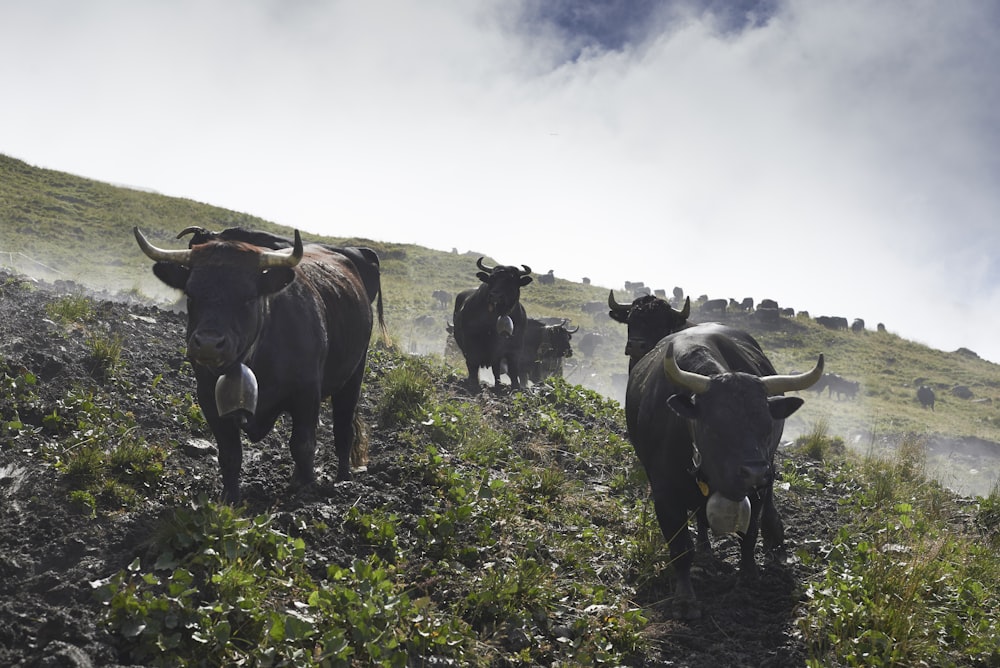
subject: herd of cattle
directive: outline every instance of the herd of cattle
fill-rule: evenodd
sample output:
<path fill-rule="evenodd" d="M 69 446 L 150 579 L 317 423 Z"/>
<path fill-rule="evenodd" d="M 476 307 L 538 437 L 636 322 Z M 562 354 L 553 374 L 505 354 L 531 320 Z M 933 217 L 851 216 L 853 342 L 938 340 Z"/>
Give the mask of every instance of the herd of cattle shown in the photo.
<path fill-rule="evenodd" d="M 351 464 L 362 444 L 357 411 L 369 345 L 376 320 L 383 339 L 388 340 L 383 314 L 379 257 L 370 249 L 303 243 L 297 231 L 293 239 L 235 228 L 216 233 L 199 228 L 184 229 L 177 237 L 191 236 L 187 250 L 166 250 L 152 245 L 136 227 L 134 237 L 161 281 L 185 294 L 188 303 L 187 354 L 194 365 L 199 403 L 218 444 L 223 501 L 240 503 L 241 432 L 254 442 L 267 436 L 281 413 L 289 413 L 292 423 L 289 447 L 294 466 L 293 484 L 313 483 L 317 425 L 323 399 L 330 396 L 338 480 L 351 479 Z M 683 617 L 699 614 L 691 580 L 692 549 L 710 551 L 709 534 L 737 533 L 742 539 L 740 570 L 751 577 L 758 571 L 753 554 L 759 533 L 767 550 L 780 548 L 784 531 L 773 497 L 774 459 L 785 421 L 804 401 L 784 394 L 809 388 L 851 398 L 858 394 L 858 384 L 824 372 L 823 354 L 808 373 L 779 374 L 751 334 L 727 324 L 690 322 L 691 303 L 643 293 L 629 303 L 617 303 L 612 290 L 603 309 L 627 330 L 628 381 L 624 404 L 628 435 L 649 479 L 658 524 L 669 545 L 677 581 L 675 604 Z M 481 257 L 476 263 L 479 285 L 454 296 L 450 331 L 466 364 L 468 390 L 480 392 L 479 369 L 491 368 L 496 386 L 506 372 L 513 390 L 561 372 L 561 361 L 572 354 L 568 322 L 529 318 L 520 299 L 521 289 L 533 281 L 529 266 L 486 265 Z M 692 516 L 697 520 L 696 546 L 686 528 Z M 433 297 L 444 308 L 452 297 L 439 290 Z M 752 299 L 736 306 L 752 310 Z M 757 310 L 778 307 L 759 303 Z"/>

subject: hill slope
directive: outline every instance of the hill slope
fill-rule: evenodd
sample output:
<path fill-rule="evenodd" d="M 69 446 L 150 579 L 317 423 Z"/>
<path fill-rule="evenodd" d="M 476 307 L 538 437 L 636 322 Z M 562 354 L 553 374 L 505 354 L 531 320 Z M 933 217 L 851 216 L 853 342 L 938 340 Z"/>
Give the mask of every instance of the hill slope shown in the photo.
<path fill-rule="evenodd" d="M 966 352 L 941 352 L 888 333 L 868 330 L 859 335 L 826 329 L 807 318 L 785 318 L 770 324 L 748 315 L 720 316 L 756 335 L 780 372 L 808 367 L 820 351 L 827 356 L 827 370 L 862 384 L 857 400 L 849 400 L 808 392 L 806 406 L 788 423 L 788 434 L 795 436 L 822 421 L 856 448 L 892 445 L 908 433 L 924 434 L 932 446 L 939 477 L 947 484 L 966 493 L 985 494 L 1000 475 L 1000 367 Z M 137 249 L 130 229 L 136 224 L 158 246 L 181 247 L 174 235 L 191 224 L 213 229 L 242 225 L 288 235 L 292 230 L 244 213 L 239 213 L 183 199 L 118 187 L 55 171 L 36 168 L 0 154 L 0 264 L 46 280 L 71 280 L 91 290 L 122 291 L 166 306 L 178 298 L 152 276 L 147 258 Z M 394 340 L 410 352 L 444 354 L 447 324 L 451 317 L 451 303 L 439 303 L 432 295 L 438 289 L 452 294 L 477 284 L 475 262 L 481 253 L 490 263 L 489 249 L 461 254 L 435 251 L 414 245 L 377 242 L 354 236 L 334 238 L 306 234 L 311 239 L 338 244 L 367 245 L 380 252 L 387 319 Z M 606 303 L 609 288 L 558 279 L 552 284 L 531 283 L 521 294 L 530 316 L 564 317 L 581 328 L 576 340 L 588 332 L 599 332 L 602 342 L 591 358 L 576 354 L 565 367 L 566 379 L 622 401 L 626 374 L 624 327 L 610 320 L 601 305 Z M 914 394 L 921 383 L 935 387 L 939 399 L 936 411 L 922 410 Z M 956 387 L 969 389 L 966 399 L 951 393 Z M 615 285 L 620 302 L 632 297 Z"/>

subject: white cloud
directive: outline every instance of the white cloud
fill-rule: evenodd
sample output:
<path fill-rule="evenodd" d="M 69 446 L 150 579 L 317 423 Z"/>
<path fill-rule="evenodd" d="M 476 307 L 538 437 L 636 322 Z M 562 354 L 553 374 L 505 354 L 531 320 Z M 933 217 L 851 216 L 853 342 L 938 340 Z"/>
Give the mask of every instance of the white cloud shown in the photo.
<path fill-rule="evenodd" d="M 609 52 L 533 22 L 528 33 L 510 3 L 286 2 L 74 3 L 43 0 L 4 8 L 0 36 L 6 98 L 20 102 L 0 107 L 0 150 L 36 164 L 230 207 L 311 231 L 484 252 L 501 261 L 617 287 L 629 279 L 723 297 L 772 297 L 799 309 L 884 322 L 895 332 L 948 350 L 964 345 L 1000 362 L 1000 344 L 994 343 L 1000 279 L 993 253 L 1000 235 L 998 80 L 997 10 L 986 3 L 790 1 L 758 28 L 721 33 L 696 12 L 614 16 L 658 28 L 634 47 Z M 626 24 L 615 35 L 638 33 Z"/>

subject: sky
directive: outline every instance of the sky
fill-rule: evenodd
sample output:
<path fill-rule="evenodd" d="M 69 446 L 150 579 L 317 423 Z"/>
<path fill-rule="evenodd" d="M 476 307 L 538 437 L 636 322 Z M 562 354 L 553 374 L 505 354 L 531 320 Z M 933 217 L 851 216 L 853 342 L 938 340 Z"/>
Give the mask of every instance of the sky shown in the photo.
<path fill-rule="evenodd" d="M 858 319 L 945 351 L 965 347 L 1000 363 L 1000 4 L 970 0 L 736 0 L 428 0 L 424 1 L 224 0 L 31 0 L 0 0 L 0 152 L 38 166 L 222 206 L 313 233 L 481 253 L 502 264 L 529 265 L 534 271 L 619 289 L 628 281 L 709 297 L 771 299 L 799 311 Z"/>

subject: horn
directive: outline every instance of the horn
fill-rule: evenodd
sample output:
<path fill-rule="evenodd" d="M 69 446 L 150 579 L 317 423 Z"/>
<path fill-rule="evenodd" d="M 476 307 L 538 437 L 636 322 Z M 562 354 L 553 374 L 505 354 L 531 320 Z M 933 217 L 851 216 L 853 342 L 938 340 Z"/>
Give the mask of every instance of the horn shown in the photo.
<path fill-rule="evenodd" d="M 293 267 L 299 263 L 303 256 L 304 251 L 302 241 L 298 230 L 295 230 L 294 237 L 294 246 L 290 253 L 279 251 L 265 251 L 261 256 L 259 267 L 262 269 L 284 267 Z"/>
<path fill-rule="evenodd" d="M 523 270 L 521 273 L 522 276 L 530 275 L 532 273 L 531 268 L 527 265 L 522 264 Z"/>
<path fill-rule="evenodd" d="M 710 377 L 696 373 L 683 370 L 679 368 L 674 358 L 673 342 L 670 342 L 665 353 L 663 364 L 664 371 L 667 377 L 676 384 L 688 389 L 695 394 L 701 394 L 708 390 L 710 381 Z"/>
<path fill-rule="evenodd" d="M 689 318 L 690 313 L 690 297 L 688 296 L 685 301 L 684 307 L 678 313 L 685 319 Z"/>
<path fill-rule="evenodd" d="M 572 330 L 567 329 L 566 331 L 570 334 L 574 334 L 578 332 L 580 328 L 580 326 L 578 325 Z"/>
<path fill-rule="evenodd" d="M 811 386 L 817 382 L 823 374 L 824 362 L 824 355 L 821 353 L 816 364 L 812 370 L 806 373 L 790 375 L 777 375 L 762 377 L 768 395 L 771 396 L 791 391 L 803 390 Z"/>
<path fill-rule="evenodd" d="M 622 315 L 627 314 L 631 307 L 631 305 L 624 305 L 617 303 L 614 297 L 614 292 L 612 289 L 609 293 L 608 304 L 609 308 L 613 311 L 622 314 Z"/>
<path fill-rule="evenodd" d="M 149 243 L 140 231 L 138 227 L 134 225 L 133 232 L 139 246 L 144 253 L 151 259 L 158 262 L 167 262 L 184 265 L 190 265 L 191 251 L 186 249 L 182 250 L 175 250 L 161 249 L 154 246 Z"/>
<path fill-rule="evenodd" d="M 175 238 L 179 239 L 186 235 L 191 234 L 195 234 L 200 233 L 206 235 L 212 234 L 207 230 L 199 226 L 189 226 L 179 232 Z"/>
<path fill-rule="evenodd" d="M 480 257 L 477 261 L 477 267 L 481 270 L 487 273 L 492 273 L 493 268 L 488 267 L 483 264 L 483 257 Z"/>

